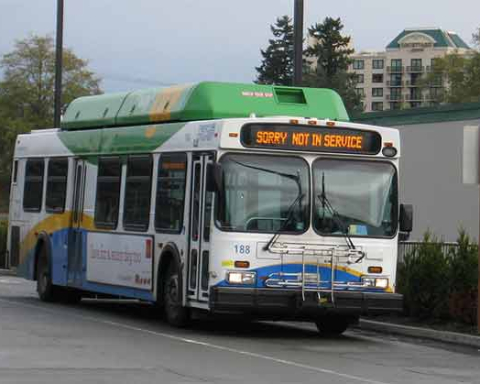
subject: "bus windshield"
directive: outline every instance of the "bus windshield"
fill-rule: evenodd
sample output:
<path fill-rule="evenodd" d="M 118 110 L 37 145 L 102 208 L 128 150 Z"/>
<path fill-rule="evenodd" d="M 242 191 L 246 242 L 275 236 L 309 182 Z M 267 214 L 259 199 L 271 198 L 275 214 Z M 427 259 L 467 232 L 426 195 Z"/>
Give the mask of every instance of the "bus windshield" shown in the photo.
<path fill-rule="evenodd" d="M 396 233 L 397 199 L 397 179 L 395 167 L 389 163 L 330 159 L 317 159 L 313 165 L 314 195 L 315 196 L 313 225 L 316 231 L 323 235 L 342 235 L 346 232 L 352 236 L 385 237 L 391 237 Z"/>
<path fill-rule="evenodd" d="M 309 167 L 305 160 L 298 157 L 283 157 L 243 154 L 229 154 L 222 157 L 221 161 L 224 172 L 224 197 L 220 203 L 222 205 L 217 211 L 217 222 L 221 229 L 233 231 L 273 233 L 277 231 L 295 233 L 302 233 L 308 228 L 310 207 L 309 202 Z"/>

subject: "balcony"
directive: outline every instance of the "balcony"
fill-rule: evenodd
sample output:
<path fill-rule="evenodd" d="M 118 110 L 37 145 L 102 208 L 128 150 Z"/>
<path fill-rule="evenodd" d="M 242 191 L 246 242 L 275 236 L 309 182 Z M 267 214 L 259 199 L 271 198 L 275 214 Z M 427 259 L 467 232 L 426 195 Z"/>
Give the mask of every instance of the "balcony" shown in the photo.
<path fill-rule="evenodd" d="M 389 94 L 391 95 L 386 95 L 386 99 L 389 101 L 403 101 L 404 99 L 403 95 L 399 94 Z"/>
<path fill-rule="evenodd" d="M 387 72 L 390 73 L 403 73 L 404 71 L 404 67 L 402 66 L 388 66 L 387 68 Z"/>
<path fill-rule="evenodd" d="M 402 81 L 388 81 L 386 83 L 388 88 L 389 87 L 402 87 L 404 86 L 404 82 Z"/>
<path fill-rule="evenodd" d="M 420 102 L 424 100 L 424 96 L 420 94 L 416 95 L 406 95 L 406 101 L 411 102 Z"/>
<path fill-rule="evenodd" d="M 406 83 L 406 87 L 418 87 L 420 86 L 418 81 L 413 81 L 407 80 Z"/>
<path fill-rule="evenodd" d="M 424 66 L 407 66 L 407 72 L 410 73 L 423 73 L 425 68 Z"/>

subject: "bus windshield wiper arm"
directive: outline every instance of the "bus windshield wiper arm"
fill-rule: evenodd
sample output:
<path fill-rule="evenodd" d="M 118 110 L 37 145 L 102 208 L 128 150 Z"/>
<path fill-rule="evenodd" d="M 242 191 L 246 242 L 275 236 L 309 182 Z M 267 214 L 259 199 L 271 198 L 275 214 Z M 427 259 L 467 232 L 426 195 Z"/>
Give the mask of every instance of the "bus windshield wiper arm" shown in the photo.
<path fill-rule="evenodd" d="M 259 167 L 248 164 L 243 163 L 236 160 L 232 159 L 233 162 L 241 166 L 252 169 L 264 172 L 275 174 L 289 179 L 294 181 L 297 185 L 298 189 L 298 195 L 291 205 L 287 211 L 287 216 L 285 221 L 282 225 L 274 234 L 267 244 L 262 248 L 267 251 L 274 243 L 286 227 L 292 218 L 295 206 L 296 206 L 297 202 L 301 202 L 305 195 L 302 191 L 302 188 L 300 180 L 300 174 L 292 174 L 280 172 L 266 168 Z"/>
<path fill-rule="evenodd" d="M 326 195 L 325 188 L 325 176 L 322 171 L 322 191 L 320 195 L 317 195 L 317 198 L 321 201 L 323 210 L 324 213 L 326 208 L 332 213 L 332 217 L 335 222 L 341 229 L 348 247 L 351 249 L 356 250 L 355 246 L 349 234 L 349 230 L 348 226 L 340 217 L 340 216 L 333 206 L 329 200 Z M 356 262 L 359 262 L 365 256 L 361 256 Z"/>
<path fill-rule="evenodd" d="M 259 167 L 248 164 L 243 163 L 238 161 L 234 159 L 231 160 L 231 161 L 241 166 L 252 169 L 261 171 L 278 175 L 282 177 L 288 178 L 296 182 L 298 187 L 300 191 L 301 189 L 300 180 L 300 176 L 298 175 L 280 172 L 266 168 Z"/>
<path fill-rule="evenodd" d="M 284 223 L 282 225 L 273 235 L 271 239 L 269 241 L 263 248 L 264 251 L 269 250 L 270 248 L 275 242 L 278 238 L 280 234 L 284 231 L 288 224 L 291 220 L 293 216 L 294 209 L 297 203 L 301 201 L 304 198 L 305 194 L 299 194 L 297 197 L 290 206 L 287 212 L 287 216 Z"/>

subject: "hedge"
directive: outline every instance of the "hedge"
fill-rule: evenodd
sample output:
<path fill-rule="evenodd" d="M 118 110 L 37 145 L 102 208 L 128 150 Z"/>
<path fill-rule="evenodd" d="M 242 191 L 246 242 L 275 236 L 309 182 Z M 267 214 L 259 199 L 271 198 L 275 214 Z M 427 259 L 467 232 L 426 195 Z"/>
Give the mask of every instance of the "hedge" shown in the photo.
<path fill-rule="evenodd" d="M 404 307 L 406 315 L 426 320 L 451 320 L 471 324 L 476 324 L 478 271 L 478 245 L 474 244 L 464 230 L 459 230 L 458 245 L 454 247 L 444 247 L 442 242 L 428 232 L 424 235 L 423 242 L 406 255 L 403 262 L 399 264 L 397 283 L 397 290 L 404 295 Z"/>

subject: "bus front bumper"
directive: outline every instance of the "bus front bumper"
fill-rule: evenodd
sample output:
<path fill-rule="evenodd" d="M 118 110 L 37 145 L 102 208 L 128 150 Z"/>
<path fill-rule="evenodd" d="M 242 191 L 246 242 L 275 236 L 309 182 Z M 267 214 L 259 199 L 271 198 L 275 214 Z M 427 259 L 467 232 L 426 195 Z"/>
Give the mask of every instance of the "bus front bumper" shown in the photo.
<path fill-rule="evenodd" d="M 215 313 L 241 313 L 254 315 L 262 317 L 272 317 L 312 318 L 325 313 L 334 313 L 354 315 L 397 313 L 403 311 L 403 296 L 396 293 L 348 291 L 335 291 L 333 299 L 331 293 L 321 293 L 320 298 L 317 292 L 305 292 L 305 301 L 300 290 L 285 289 L 220 287 L 212 287 L 210 293 L 210 310 Z"/>

